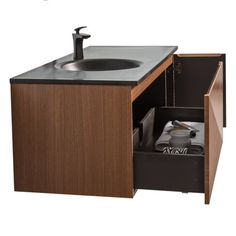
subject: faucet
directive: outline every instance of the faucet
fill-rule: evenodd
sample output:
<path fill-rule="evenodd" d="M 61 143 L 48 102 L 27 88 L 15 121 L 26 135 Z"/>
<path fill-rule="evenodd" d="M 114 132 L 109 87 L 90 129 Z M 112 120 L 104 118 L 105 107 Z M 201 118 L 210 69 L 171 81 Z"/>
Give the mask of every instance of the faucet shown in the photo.
<path fill-rule="evenodd" d="M 85 26 L 81 27 L 79 27 L 75 29 L 75 33 L 72 34 L 73 38 L 74 50 L 74 54 L 73 56 L 74 60 L 79 60 L 83 59 L 83 39 L 86 39 L 90 37 L 90 36 L 91 35 L 87 34 L 80 33 L 81 28 L 82 29 L 87 27 Z"/>

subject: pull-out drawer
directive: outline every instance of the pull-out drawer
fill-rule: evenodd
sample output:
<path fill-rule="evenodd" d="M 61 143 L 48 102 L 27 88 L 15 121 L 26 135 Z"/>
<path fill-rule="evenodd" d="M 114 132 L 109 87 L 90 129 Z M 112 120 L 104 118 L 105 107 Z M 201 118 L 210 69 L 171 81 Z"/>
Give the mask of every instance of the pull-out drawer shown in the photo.
<path fill-rule="evenodd" d="M 170 154 L 164 154 L 159 152 L 155 152 L 154 148 L 154 144 L 164 127 L 164 126 L 168 121 L 176 119 L 184 121 L 189 120 L 199 122 L 203 122 L 204 116 L 204 112 L 203 108 L 193 108 L 171 107 L 161 107 L 156 109 L 155 113 L 154 122 L 153 135 L 147 137 L 146 133 L 151 133 L 150 129 L 153 127 L 144 127 L 140 122 L 140 133 L 145 133 L 139 138 L 146 140 L 142 140 L 140 148 L 136 148 L 134 152 L 134 164 L 135 188 L 139 189 L 151 189 L 166 190 L 188 192 L 204 192 L 204 155 L 199 155 L 187 154 L 182 155 Z M 142 123 L 150 124 L 153 117 L 145 116 Z M 137 140 L 136 138 L 135 146 L 137 147 Z"/>
<path fill-rule="evenodd" d="M 137 143 L 135 143 L 136 148 L 134 150 L 134 187 L 137 189 L 147 189 L 166 190 L 188 192 L 200 192 L 205 193 L 205 203 L 209 203 L 210 199 L 215 175 L 221 149 L 223 130 L 223 102 L 223 92 L 224 88 L 223 81 L 223 63 L 220 62 L 213 77 L 207 92 L 203 97 L 204 103 L 204 107 L 179 107 L 173 106 L 157 107 L 154 120 L 154 127 L 150 127 L 153 131 L 151 136 L 147 135 L 148 139 L 144 143 L 146 144 L 137 148 Z M 175 119 L 186 121 L 191 121 L 204 122 L 204 154 L 198 155 L 194 154 L 164 154 L 159 152 L 155 152 L 154 148 L 154 144 L 160 134 L 161 133 L 166 122 Z M 140 126 L 139 130 L 141 134 L 140 139 L 142 138 L 142 126 Z M 149 134 L 151 132 L 146 130 Z"/>

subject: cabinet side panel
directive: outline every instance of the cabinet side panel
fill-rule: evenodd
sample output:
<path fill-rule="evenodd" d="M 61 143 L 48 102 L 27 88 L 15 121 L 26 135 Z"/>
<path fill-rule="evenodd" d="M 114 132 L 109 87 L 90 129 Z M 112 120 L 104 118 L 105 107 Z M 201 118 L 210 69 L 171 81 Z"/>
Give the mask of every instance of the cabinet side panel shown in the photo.
<path fill-rule="evenodd" d="M 208 92 L 204 97 L 205 129 L 205 203 L 209 204 L 213 187 L 216 172 L 220 154 L 223 138 L 223 65 L 220 61 L 219 66 L 212 84 Z"/>
<path fill-rule="evenodd" d="M 13 144 L 15 190 L 23 191 L 79 194 L 109 196 L 132 197 L 133 193 L 132 139 L 131 104 L 130 87 L 126 86 L 49 85 L 21 84 L 15 84 L 11 86 L 12 100 Z"/>

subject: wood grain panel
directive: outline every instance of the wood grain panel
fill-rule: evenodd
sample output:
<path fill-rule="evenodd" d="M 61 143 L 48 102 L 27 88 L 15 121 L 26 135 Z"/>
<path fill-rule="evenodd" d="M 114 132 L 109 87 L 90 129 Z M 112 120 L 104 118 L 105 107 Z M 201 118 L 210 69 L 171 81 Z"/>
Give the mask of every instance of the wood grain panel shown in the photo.
<path fill-rule="evenodd" d="M 130 86 L 54 85 L 15 84 L 11 85 L 12 99 L 13 137 L 14 169 L 15 190 L 22 191 L 79 194 L 126 197 L 133 197 L 133 170 L 132 147 L 131 90 Z"/>
<path fill-rule="evenodd" d="M 132 102 L 141 94 L 142 94 L 144 90 L 148 88 L 158 77 L 159 76 L 173 63 L 173 56 L 171 56 L 168 58 L 159 66 L 144 80 L 139 84 L 136 86 L 132 88 L 131 93 L 131 98 Z"/>
<path fill-rule="evenodd" d="M 205 116 L 204 114 L 205 124 L 205 203 L 209 205 L 216 172 L 220 154 L 223 138 L 223 64 L 224 63 L 220 62 L 216 73 L 213 81 L 209 89 L 207 94 L 205 94 L 204 99 L 204 110 Z"/>

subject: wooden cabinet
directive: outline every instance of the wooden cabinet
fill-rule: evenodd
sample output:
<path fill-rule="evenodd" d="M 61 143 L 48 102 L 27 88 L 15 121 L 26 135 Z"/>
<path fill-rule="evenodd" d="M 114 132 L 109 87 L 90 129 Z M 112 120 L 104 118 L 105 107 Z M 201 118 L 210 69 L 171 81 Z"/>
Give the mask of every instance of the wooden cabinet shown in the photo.
<path fill-rule="evenodd" d="M 191 178 L 198 179 L 198 184 L 190 182 L 181 189 L 181 179 L 176 189 L 174 182 L 169 190 L 188 191 L 196 190 L 205 193 L 205 202 L 209 203 L 222 142 L 222 127 L 226 126 L 225 93 L 225 56 L 221 54 L 207 55 L 174 55 L 169 57 L 144 80 L 136 86 L 124 85 L 77 85 L 55 84 L 23 84 L 17 83 L 11 85 L 12 104 L 13 140 L 14 168 L 14 182 L 16 191 L 21 191 L 78 194 L 123 197 L 133 197 L 136 188 L 142 188 L 142 167 L 148 169 L 148 157 L 155 159 L 157 153 L 133 150 L 133 130 L 145 114 L 151 107 L 171 109 L 176 111 L 185 110 L 189 118 L 198 119 L 205 121 L 205 156 L 199 159 L 195 156 L 195 161 L 170 159 L 170 169 L 179 166 L 186 172 L 182 179 L 188 176 L 189 170 L 193 170 Z M 151 171 L 158 172 L 161 168 L 160 162 L 154 160 Z M 159 183 L 152 183 L 152 189 L 161 189 Z M 168 162 L 162 164 L 168 169 Z M 138 177 L 140 183 L 136 182 Z"/>
<path fill-rule="evenodd" d="M 129 197 L 133 196 L 132 122 L 131 117 L 131 101 L 130 88 L 125 86 L 70 85 L 12 84 L 12 91 L 13 146 L 14 150 L 14 162 L 15 190 L 20 191 L 95 195 Z"/>

